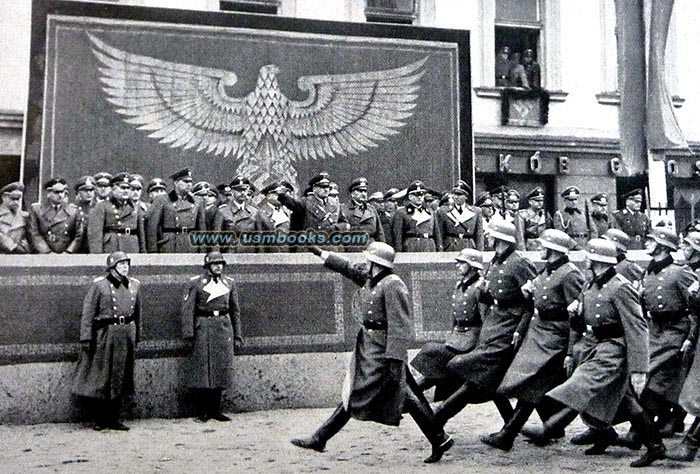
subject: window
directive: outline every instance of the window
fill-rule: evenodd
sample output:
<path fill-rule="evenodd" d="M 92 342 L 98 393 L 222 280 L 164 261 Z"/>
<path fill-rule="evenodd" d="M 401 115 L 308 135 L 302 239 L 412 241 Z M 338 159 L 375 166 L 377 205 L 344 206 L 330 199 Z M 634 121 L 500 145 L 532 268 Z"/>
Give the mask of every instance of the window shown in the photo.
<path fill-rule="evenodd" d="M 510 86 L 530 88 L 540 88 L 542 84 L 538 53 L 543 27 L 540 0 L 496 0 L 495 5 L 494 38 L 496 59 L 495 60 L 495 86 Z"/>
<path fill-rule="evenodd" d="M 400 23 L 401 24 L 413 24 L 417 17 L 416 0 L 366 0 L 365 15 L 368 22 Z"/>
<path fill-rule="evenodd" d="M 280 6 L 281 0 L 220 0 L 219 5 L 220 11 L 253 13 L 270 14 L 277 14 Z"/>

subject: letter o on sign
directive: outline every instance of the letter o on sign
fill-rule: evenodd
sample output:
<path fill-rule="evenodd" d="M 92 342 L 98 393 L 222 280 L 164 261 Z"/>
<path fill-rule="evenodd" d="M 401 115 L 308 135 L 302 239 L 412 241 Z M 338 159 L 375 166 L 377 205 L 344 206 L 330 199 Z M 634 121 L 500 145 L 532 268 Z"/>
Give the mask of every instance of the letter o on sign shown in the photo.
<path fill-rule="evenodd" d="M 666 170 L 667 174 L 673 176 L 677 175 L 679 171 L 678 164 L 676 160 L 668 160 L 666 164 Z"/>
<path fill-rule="evenodd" d="M 610 169 L 613 175 L 617 176 L 621 173 L 622 169 L 622 162 L 620 158 L 615 157 L 610 160 Z"/>

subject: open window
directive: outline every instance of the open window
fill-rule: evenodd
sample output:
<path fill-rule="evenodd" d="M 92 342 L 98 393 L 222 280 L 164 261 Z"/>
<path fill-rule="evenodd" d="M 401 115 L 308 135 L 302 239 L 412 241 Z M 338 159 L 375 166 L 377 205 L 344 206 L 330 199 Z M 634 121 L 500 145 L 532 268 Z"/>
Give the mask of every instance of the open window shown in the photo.
<path fill-rule="evenodd" d="M 543 28 L 542 15 L 540 0 L 496 0 L 495 5 L 494 37 L 495 51 L 495 85 L 499 87 L 518 87 L 538 89 L 542 87 L 541 65 L 539 52 Z"/>

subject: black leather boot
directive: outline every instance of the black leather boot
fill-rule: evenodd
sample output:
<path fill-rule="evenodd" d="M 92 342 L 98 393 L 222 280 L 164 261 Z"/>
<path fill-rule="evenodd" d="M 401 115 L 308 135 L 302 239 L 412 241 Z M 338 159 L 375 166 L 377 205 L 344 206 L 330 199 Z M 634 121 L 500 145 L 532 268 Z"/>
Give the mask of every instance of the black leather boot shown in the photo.
<path fill-rule="evenodd" d="M 472 394 L 467 383 L 458 389 L 446 400 L 442 404 L 435 412 L 434 418 L 434 422 L 441 427 L 445 425 L 447 421 L 460 412 L 468 404 L 472 398 Z"/>
<path fill-rule="evenodd" d="M 404 406 L 405 409 L 414 420 L 422 432 L 430 442 L 432 449 L 431 453 L 428 457 L 424 459 L 424 463 L 434 463 L 439 461 L 442 457 L 444 453 L 452 447 L 454 441 L 444 431 L 441 425 L 437 424 L 431 408 L 422 393 L 416 393 L 411 390 L 406 395 Z"/>
<path fill-rule="evenodd" d="M 117 398 L 108 402 L 108 422 L 107 427 L 112 430 L 123 431 L 128 431 L 130 428 L 119 421 L 119 418 L 121 406 L 121 398 Z"/>
<path fill-rule="evenodd" d="M 521 429 L 527 421 L 534 410 L 534 406 L 530 404 L 519 401 L 516 406 L 513 416 L 508 420 L 500 431 L 492 434 L 486 435 L 480 438 L 481 442 L 497 449 L 508 451 L 512 450 L 513 443 Z"/>
<path fill-rule="evenodd" d="M 565 408 L 552 416 L 544 423 L 542 428 L 532 430 L 526 429 L 521 430 L 522 434 L 530 439 L 528 441 L 537 446 L 546 446 L 559 437 L 558 435 L 563 432 L 568 425 L 578 416 L 577 412 L 569 408 Z"/>
<path fill-rule="evenodd" d="M 342 427 L 350 420 L 350 414 L 341 403 L 324 423 L 317 430 L 311 437 L 305 438 L 296 438 L 291 440 L 291 443 L 301 448 L 310 449 L 320 452 L 325 451 L 326 442 L 332 437 L 339 432 Z"/>
<path fill-rule="evenodd" d="M 632 426 L 627 434 L 618 438 L 615 444 L 619 446 L 625 447 L 632 450 L 639 450 L 642 446 L 642 442 L 640 438 Z"/>
<path fill-rule="evenodd" d="M 513 417 L 514 411 L 512 406 L 508 398 L 504 396 L 500 395 L 494 395 L 493 402 L 497 408 L 505 424 Z"/>
<path fill-rule="evenodd" d="M 222 389 L 213 389 L 210 393 L 209 414 L 211 418 L 217 421 L 222 422 L 227 422 L 231 421 L 231 418 L 223 414 L 221 409 L 222 405 Z"/>
<path fill-rule="evenodd" d="M 601 455 L 605 453 L 608 447 L 614 444 L 618 438 L 616 431 L 611 427 L 600 430 L 591 429 L 594 439 L 593 446 L 583 451 L 587 455 Z"/>
<path fill-rule="evenodd" d="M 630 418 L 630 423 L 641 440 L 643 445 L 648 449 L 640 458 L 630 464 L 631 467 L 646 467 L 652 464 L 654 461 L 666 458 L 666 450 L 659 432 L 658 428 L 647 413 L 642 411 L 641 413 L 633 414 Z"/>
<path fill-rule="evenodd" d="M 667 458 L 670 459 L 683 462 L 692 462 L 694 461 L 700 446 L 700 417 L 696 417 L 681 443 L 672 450 L 667 453 Z"/>

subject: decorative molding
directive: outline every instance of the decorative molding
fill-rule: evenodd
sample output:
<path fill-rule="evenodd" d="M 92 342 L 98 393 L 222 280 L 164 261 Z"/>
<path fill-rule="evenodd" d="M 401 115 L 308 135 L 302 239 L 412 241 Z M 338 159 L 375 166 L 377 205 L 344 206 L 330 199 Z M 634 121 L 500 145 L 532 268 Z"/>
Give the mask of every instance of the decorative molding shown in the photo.
<path fill-rule="evenodd" d="M 24 116 L 24 112 L 4 110 L 0 110 L 0 129 L 17 129 L 21 130 L 23 127 Z"/>
<path fill-rule="evenodd" d="M 500 99 L 502 95 L 502 91 L 506 88 L 502 87 L 475 87 L 473 88 L 477 96 L 477 97 L 493 99 Z M 569 93 L 564 91 L 559 90 L 557 91 L 547 91 L 549 94 L 549 98 L 550 102 L 565 102 L 567 97 Z"/>
<path fill-rule="evenodd" d="M 619 140 L 611 138 L 563 136 L 511 134 L 507 135 L 490 133 L 474 133 L 474 147 L 477 152 L 481 150 L 502 152 L 506 149 L 509 153 L 514 151 L 531 152 L 578 153 L 590 153 L 608 155 L 619 155 Z"/>
<path fill-rule="evenodd" d="M 620 105 L 620 93 L 617 91 L 613 91 L 611 92 L 601 92 L 595 96 L 598 102 L 598 103 L 606 105 Z M 675 108 L 680 108 L 685 104 L 686 99 L 680 96 L 676 95 L 672 95 L 671 98 L 672 103 Z"/>

